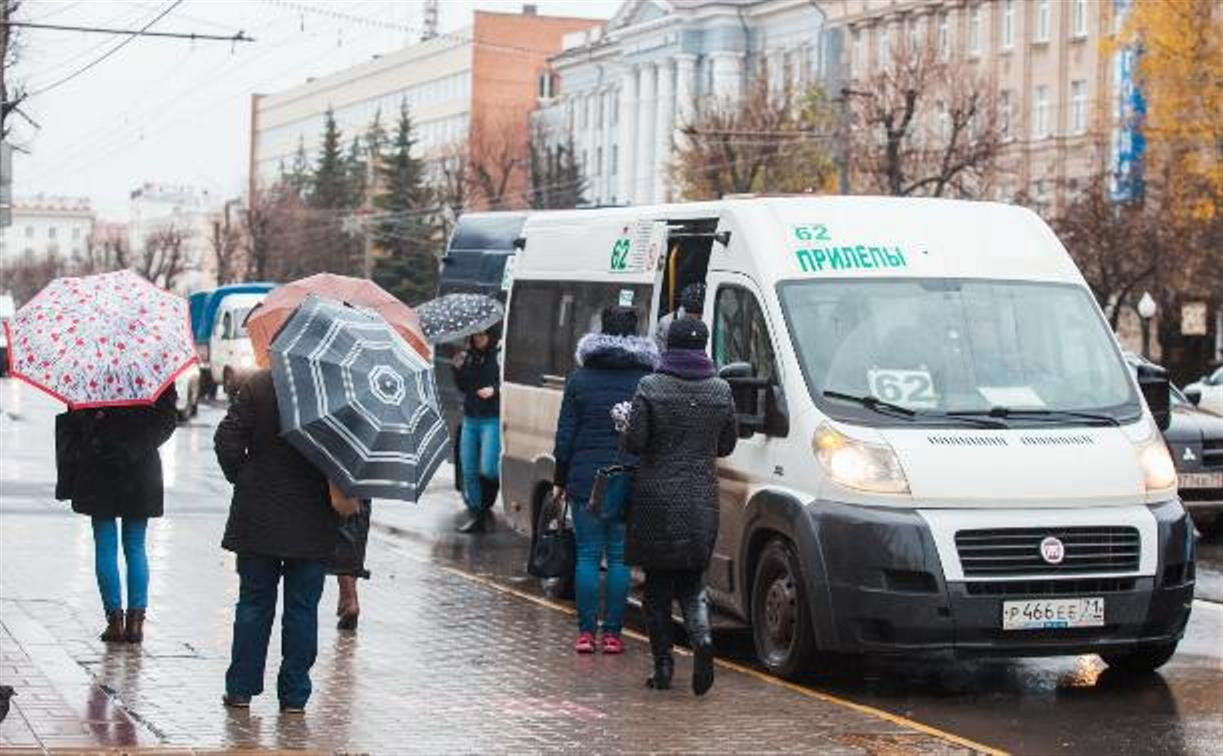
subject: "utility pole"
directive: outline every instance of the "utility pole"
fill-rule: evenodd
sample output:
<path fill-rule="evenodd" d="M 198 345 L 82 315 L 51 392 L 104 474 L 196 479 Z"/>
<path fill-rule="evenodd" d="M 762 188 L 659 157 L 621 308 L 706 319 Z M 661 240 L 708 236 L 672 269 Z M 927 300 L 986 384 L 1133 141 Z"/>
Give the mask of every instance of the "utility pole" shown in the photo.
<path fill-rule="evenodd" d="M 373 210 L 373 198 L 377 173 L 375 165 L 377 154 L 373 145 L 368 145 L 367 150 L 365 188 L 362 207 L 364 239 L 363 246 L 363 275 L 367 280 L 372 279 L 374 256 L 372 225 L 371 217 Z"/>

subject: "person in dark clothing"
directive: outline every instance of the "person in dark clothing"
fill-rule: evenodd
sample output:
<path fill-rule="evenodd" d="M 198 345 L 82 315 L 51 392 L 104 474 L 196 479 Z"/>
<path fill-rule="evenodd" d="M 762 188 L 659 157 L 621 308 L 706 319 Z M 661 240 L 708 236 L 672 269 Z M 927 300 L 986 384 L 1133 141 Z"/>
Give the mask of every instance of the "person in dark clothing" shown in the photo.
<path fill-rule="evenodd" d="M 145 544 L 148 519 L 164 515 L 164 488 L 158 448 L 170 438 L 176 427 L 176 392 L 172 383 L 151 406 L 78 409 L 64 413 L 62 424 L 57 421 L 57 464 L 61 467 L 56 498 L 71 499 L 72 511 L 91 517 L 95 549 L 95 572 L 107 623 L 101 639 L 108 642 L 142 643 L 144 621 L 148 603 L 149 570 Z M 123 611 L 122 586 L 117 556 L 121 539 L 126 567 L 127 611 Z"/>
<path fill-rule="evenodd" d="M 606 557 L 607 568 L 605 609 L 599 646 L 605 654 L 618 654 L 624 651 L 620 636 L 629 583 L 629 571 L 624 562 L 625 525 L 621 516 L 607 512 L 594 513 L 587 508 L 596 471 L 615 463 L 618 457 L 627 465 L 636 462 L 632 455 L 620 455 L 620 436 L 613 425 L 612 408 L 618 404 L 631 401 L 640 380 L 656 368 L 659 357 L 651 339 L 636 336 L 639 327 L 635 310 L 610 305 L 601 312 L 601 333 L 589 333 L 578 342 L 575 361 L 579 367 L 566 382 L 555 439 L 555 467 L 553 499 L 568 497 L 572 503 L 577 556 L 575 575 L 579 633 L 574 649 L 579 653 L 594 653 L 599 603 L 600 565 Z"/>
<path fill-rule="evenodd" d="M 665 351 L 668 332 L 671 324 L 677 320 L 687 319 L 700 320 L 702 316 L 706 294 L 706 284 L 699 282 L 686 285 L 680 292 L 679 307 L 674 311 L 663 316 L 659 321 L 655 334 L 655 342 L 660 353 Z"/>
<path fill-rule="evenodd" d="M 341 525 L 335 551 L 327 564 L 327 572 L 337 576 L 338 594 L 336 616 L 340 618 L 337 623 L 337 629 L 352 631 L 357 629 L 360 611 L 357 578 L 370 579 L 370 573 L 365 567 L 365 557 L 372 511 L 371 499 L 360 499 L 360 512 L 345 519 Z"/>
<path fill-rule="evenodd" d="M 340 520 L 330 504 L 328 482 L 322 473 L 280 436 L 276 396 L 270 370 L 256 371 L 242 387 L 214 435 L 214 446 L 221 468 L 235 489 L 221 546 L 236 553 L 240 587 L 233 628 L 233 643 L 223 702 L 230 707 L 247 708 L 252 697 L 262 692 L 268 642 L 276 612 L 279 586 L 283 580 L 282 659 L 276 687 L 282 712 L 301 713 L 312 691 L 309 673 L 317 654 L 318 606 L 324 586 L 326 560 L 334 554 Z"/>
<path fill-rule="evenodd" d="M 702 577 L 709 563 L 718 531 L 719 512 L 716 458 L 731 454 L 737 442 L 737 422 L 731 388 L 715 374 L 715 367 L 705 352 L 709 331 L 702 321 L 685 319 L 672 323 L 658 372 L 641 380 L 635 397 L 625 438 L 625 449 L 640 456 L 633 487 L 626 546 L 626 562 L 645 569 L 644 609 L 655 668 L 647 683 L 655 689 L 669 689 L 673 668 L 671 610 L 673 598 L 678 599 L 694 652 L 693 692 L 702 696 L 713 684 L 713 652 L 708 603 Z"/>
<path fill-rule="evenodd" d="M 497 346 L 495 338 L 487 331 L 470 337 L 467 350 L 456 353 L 453 359 L 455 385 L 464 395 L 464 408 L 460 440 L 460 462 L 462 470 L 464 501 L 471 517 L 457 529 L 465 533 L 482 532 L 492 519 L 492 509 L 499 492 L 500 429 L 499 424 L 500 396 L 500 372 L 497 360 Z"/>

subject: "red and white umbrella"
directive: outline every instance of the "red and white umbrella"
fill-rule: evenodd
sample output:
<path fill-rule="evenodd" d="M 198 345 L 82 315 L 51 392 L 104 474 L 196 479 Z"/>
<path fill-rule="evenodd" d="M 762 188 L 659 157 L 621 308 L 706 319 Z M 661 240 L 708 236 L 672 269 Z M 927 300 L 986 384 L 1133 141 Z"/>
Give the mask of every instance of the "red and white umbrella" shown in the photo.
<path fill-rule="evenodd" d="M 151 405 L 178 376 L 196 361 L 187 300 L 158 288 L 131 271 L 125 271 L 82 277 L 67 277 L 54 280 L 14 314 L 5 325 L 9 341 L 9 366 L 13 375 L 67 403 L 71 409 L 108 406 Z"/>

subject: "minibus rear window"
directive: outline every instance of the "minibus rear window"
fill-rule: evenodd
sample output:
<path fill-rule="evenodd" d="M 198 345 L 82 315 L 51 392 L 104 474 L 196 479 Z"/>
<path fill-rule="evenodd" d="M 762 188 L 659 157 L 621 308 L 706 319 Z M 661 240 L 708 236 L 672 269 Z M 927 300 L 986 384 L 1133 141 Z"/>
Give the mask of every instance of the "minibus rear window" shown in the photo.
<path fill-rule="evenodd" d="M 583 335 L 598 330 L 601 310 L 608 305 L 624 304 L 637 310 L 640 334 L 647 333 L 652 286 L 641 284 L 636 285 L 614 282 L 540 281 L 523 280 L 514 282 L 506 329 L 505 354 L 505 376 L 507 382 L 532 386 L 555 385 L 555 378 L 566 378 L 574 368 L 576 344 Z"/>

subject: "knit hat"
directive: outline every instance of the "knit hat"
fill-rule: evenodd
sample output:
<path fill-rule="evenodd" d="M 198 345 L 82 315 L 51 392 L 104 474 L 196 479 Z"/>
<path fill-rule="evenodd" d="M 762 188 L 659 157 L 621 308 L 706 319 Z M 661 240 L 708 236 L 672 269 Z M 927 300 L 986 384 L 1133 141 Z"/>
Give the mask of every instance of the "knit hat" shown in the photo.
<path fill-rule="evenodd" d="M 606 335 L 615 336 L 629 336 L 637 334 L 638 328 L 638 319 L 636 309 L 614 305 L 610 305 L 601 310 L 601 332 Z"/>
<path fill-rule="evenodd" d="M 684 309 L 685 313 L 689 315 L 698 315 L 702 314 L 706 292 L 706 285 L 700 282 L 687 285 L 682 290 L 680 296 L 680 304 Z"/>
<path fill-rule="evenodd" d="M 672 349 L 683 349 L 704 350 L 708 341 L 709 335 L 708 329 L 702 321 L 685 318 L 674 320 L 669 327 L 667 335 L 667 348 Z"/>

